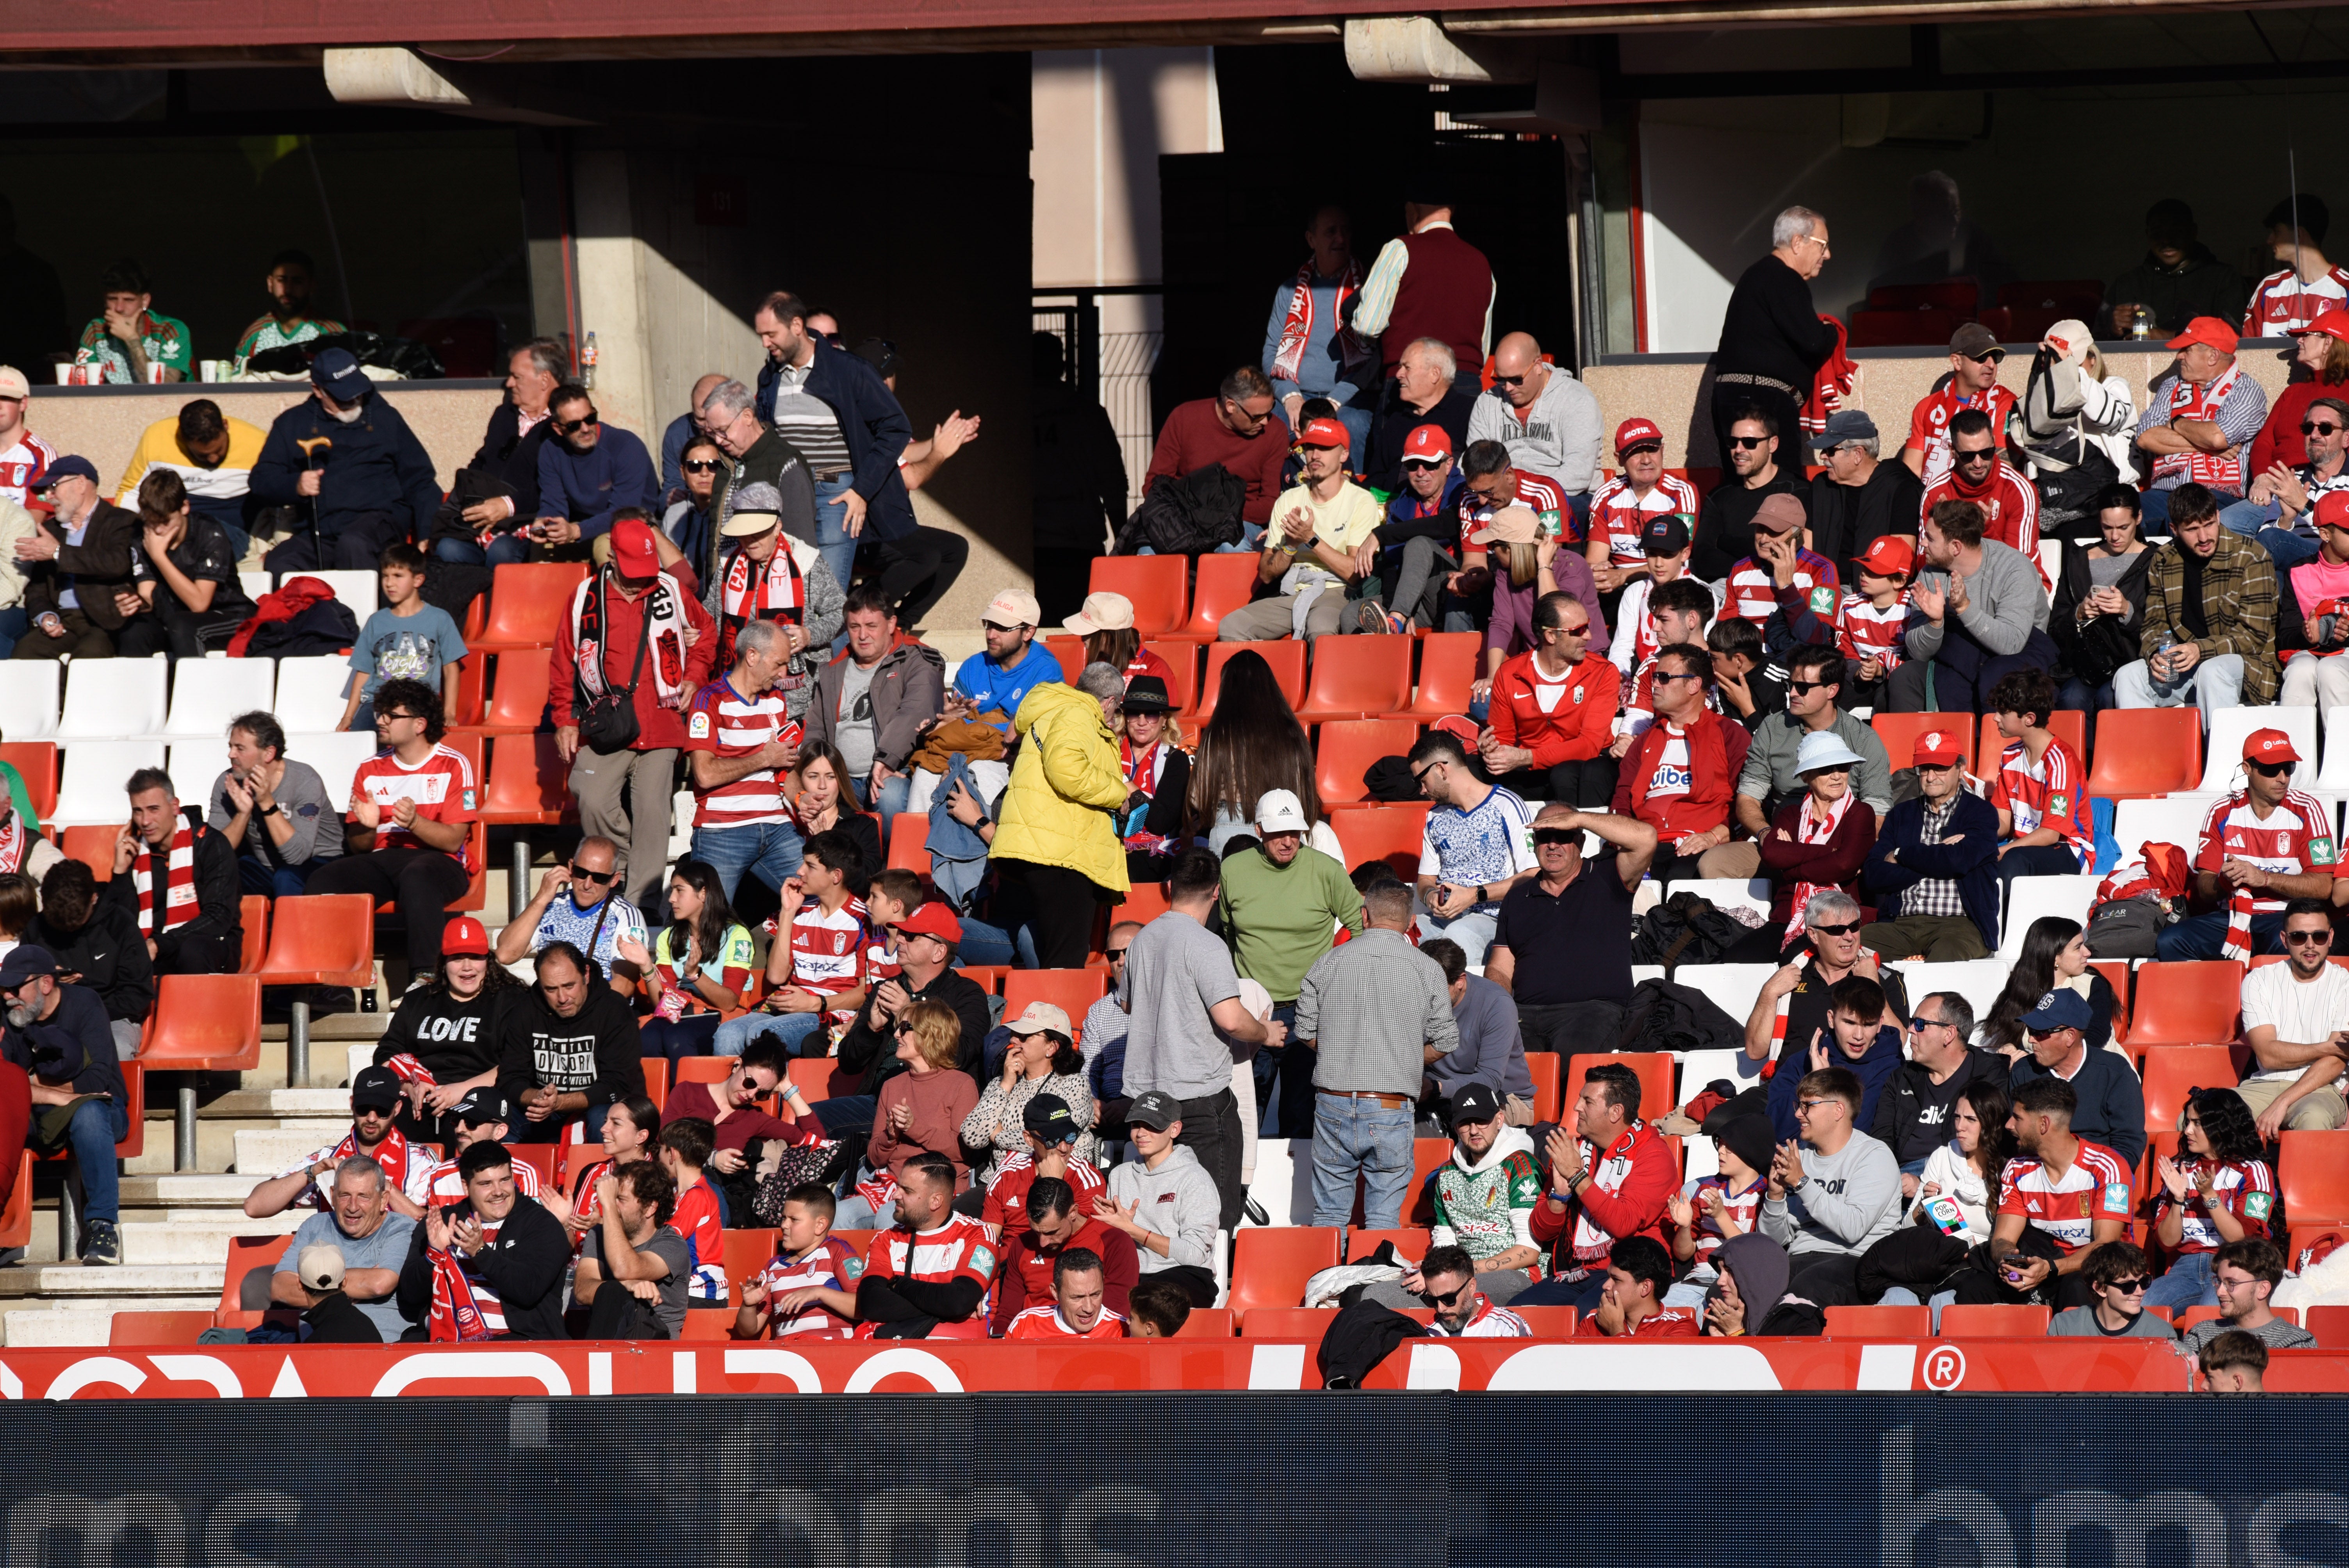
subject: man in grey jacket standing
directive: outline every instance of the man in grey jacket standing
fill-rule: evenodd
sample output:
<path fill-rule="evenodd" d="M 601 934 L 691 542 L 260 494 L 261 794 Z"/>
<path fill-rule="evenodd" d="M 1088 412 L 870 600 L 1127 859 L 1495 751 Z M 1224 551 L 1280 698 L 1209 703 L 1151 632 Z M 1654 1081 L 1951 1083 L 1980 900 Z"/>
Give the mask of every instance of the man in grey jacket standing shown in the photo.
<path fill-rule="evenodd" d="M 927 726 L 943 709 L 945 671 L 943 656 L 924 643 L 899 636 L 897 617 L 888 598 L 867 583 L 849 593 L 843 603 L 848 656 L 833 660 L 818 673 L 803 722 L 809 742 L 830 742 L 841 751 L 861 803 L 871 808 L 890 777 L 905 771 Z"/>
<path fill-rule="evenodd" d="M 1218 1293 L 1213 1269 L 1220 1202 L 1216 1186 L 1191 1150 L 1176 1145 L 1182 1130 L 1180 1108 L 1171 1095 L 1154 1090 L 1135 1096 L 1128 1109 L 1129 1135 L 1142 1160 L 1121 1163 L 1111 1171 L 1106 1193 L 1094 1199 L 1093 1218 L 1133 1239 L 1143 1280 L 1164 1279 L 1185 1289 L 1196 1307 L 1212 1306 Z"/>
<path fill-rule="evenodd" d="M 1759 1218 L 1762 1232 L 1786 1248 L 1792 1270 L 1788 1292 L 1821 1307 L 1856 1302 L 1859 1256 L 1898 1227 L 1902 1211 L 1899 1169 L 1889 1148 L 1854 1125 L 1863 1096 L 1857 1077 L 1845 1068 L 1832 1067 L 1806 1074 L 1796 1087 L 1795 1114 L 1802 1143 L 1781 1143 L 1774 1159 Z"/>
<path fill-rule="evenodd" d="M 1937 502 L 1919 527 L 1918 553 L 1921 566 L 1911 591 L 1911 606 L 1903 638 L 1909 659 L 1887 677 L 1889 711 L 1978 713 L 1999 681 L 2018 670 L 2052 671 L 2059 651 L 2044 631 L 2050 603 L 2034 561 L 2007 544 L 1985 539 L 1982 510 L 1969 500 Z"/>
<path fill-rule="evenodd" d="M 1495 349 L 1494 381 L 1491 395 L 1478 398 L 1469 417 L 1466 441 L 1496 440 L 1507 447 L 1513 467 L 1554 480 L 1567 496 L 1578 519 L 1586 523 L 1604 435 L 1600 410 L 1595 396 L 1572 375 L 1544 360 L 1538 343 L 1527 333 L 1506 334 Z"/>
<path fill-rule="evenodd" d="M 1398 1228 L 1413 1164 L 1415 1109 L 1429 1049 L 1446 1054 L 1458 1043 L 1458 1031 L 1443 968 L 1409 942 L 1413 894 L 1399 882 L 1384 882 L 1363 894 L 1366 930 L 1318 958 L 1300 984 L 1292 1034 L 1315 1050 L 1312 1185 L 1316 1225 L 1344 1225 L 1351 1216 L 1357 1174 L 1365 1180 L 1362 1215 L 1371 1228 Z"/>

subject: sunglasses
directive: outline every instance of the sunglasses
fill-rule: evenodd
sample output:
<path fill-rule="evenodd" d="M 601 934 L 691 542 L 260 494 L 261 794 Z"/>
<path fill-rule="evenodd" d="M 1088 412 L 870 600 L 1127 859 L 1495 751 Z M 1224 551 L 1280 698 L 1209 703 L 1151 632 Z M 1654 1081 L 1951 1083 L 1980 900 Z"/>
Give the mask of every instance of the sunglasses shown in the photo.
<path fill-rule="evenodd" d="M 1474 1281 L 1464 1281 L 1451 1293 L 1440 1295 L 1431 1291 L 1422 1293 L 1423 1298 L 1433 1305 L 1450 1308 L 1463 1304 Z"/>
<path fill-rule="evenodd" d="M 567 421 L 556 420 L 552 428 L 557 435 L 567 435 L 585 428 L 596 426 L 600 420 L 597 412 L 591 409 L 576 420 Z"/>
<path fill-rule="evenodd" d="M 2328 928 L 2315 931 L 2292 931 L 2283 933 L 2285 943 L 2294 945 L 2306 944 L 2323 945 L 2332 943 L 2333 933 Z"/>
<path fill-rule="evenodd" d="M 1964 466 L 1986 465 L 1994 461 L 1997 454 L 1993 449 L 1986 448 L 1976 451 L 1952 449 L 1952 460 L 1956 465 Z"/>
<path fill-rule="evenodd" d="M 1697 680 L 1701 678 L 1695 672 L 1666 672 L 1657 671 L 1652 676 L 1652 684 L 1661 685 L 1682 680 Z"/>
<path fill-rule="evenodd" d="M 714 473 L 719 470 L 723 465 L 714 459 L 687 459 L 680 466 L 685 472 L 696 473 Z"/>
<path fill-rule="evenodd" d="M 1423 780 L 1428 773 L 1437 767 L 1447 767 L 1449 763 L 1447 758 L 1439 758 L 1412 771 L 1412 776 L 1415 781 Z"/>
<path fill-rule="evenodd" d="M 2148 1279 L 2143 1275 L 2130 1279 L 2111 1281 L 2106 1288 L 2127 1295 L 2137 1294 L 2146 1290 L 2148 1285 Z"/>
<path fill-rule="evenodd" d="M 1837 924 L 1816 924 L 1808 926 L 1806 930 L 1822 935 L 1841 936 L 1851 934 L 1861 928 L 1859 923 L 1856 922 Z"/>
<path fill-rule="evenodd" d="M 2253 761 L 2246 761 L 2246 768 L 2264 778 L 2271 778 L 2291 775 L 2296 764 L 2289 762 L 2269 764 Z"/>
<path fill-rule="evenodd" d="M 601 883 L 607 883 L 616 880 L 616 872 L 598 872 L 588 870 L 574 863 L 569 868 L 574 880 Z"/>
<path fill-rule="evenodd" d="M 1772 438 L 1766 437 L 1741 437 L 1732 436 L 1730 439 L 1730 446 L 1741 449 L 1753 449 L 1763 446 Z"/>
<path fill-rule="evenodd" d="M 1971 363 L 1994 365 L 2002 362 L 2006 356 L 2003 348 L 1994 348 L 1982 354 L 1965 356 Z"/>
<path fill-rule="evenodd" d="M 1406 459 L 1400 466 L 1407 471 L 1425 471 L 1436 469 L 1444 466 L 1445 459 L 1432 460 L 1421 459 Z"/>
<path fill-rule="evenodd" d="M 2043 1028 L 2029 1028 L 2026 1033 L 2034 1040 L 2047 1040 L 2065 1032 L 2069 1026 L 2054 1026 Z"/>
<path fill-rule="evenodd" d="M 1522 386 L 1526 378 L 1526 375 L 1506 376 L 1496 374 L 1493 377 L 1493 383 L 1496 387 Z"/>
<path fill-rule="evenodd" d="M 2328 436 L 2341 430 L 2344 427 L 2338 424 L 2308 421 L 2301 424 L 2299 428 L 2301 433 L 2304 436 L 2322 434 Z"/>
<path fill-rule="evenodd" d="M 1831 683 L 1790 681 L 1785 688 L 1789 695 L 1798 696 L 1825 687 Z"/>
<path fill-rule="evenodd" d="M 1535 828 L 1532 832 L 1532 841 L 1537 846 L 1561 846 L 1578 843 L 1581 836 L 1577 830 L 1554 828 Z"/>
<path fill-rule="evenodd" d="M 1128 947 L 1120 947 L 1115 949 L 1105 950 L 1104 958 L 1112 964 L 1122 961 L 1127 956 Z"/>

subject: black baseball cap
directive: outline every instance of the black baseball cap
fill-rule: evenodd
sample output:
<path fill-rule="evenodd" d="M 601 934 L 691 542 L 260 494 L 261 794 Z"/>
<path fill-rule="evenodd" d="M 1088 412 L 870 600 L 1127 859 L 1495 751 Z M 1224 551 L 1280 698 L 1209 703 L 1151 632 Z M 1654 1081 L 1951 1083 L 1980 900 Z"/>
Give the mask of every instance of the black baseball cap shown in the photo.
<path fill-rule="evenodd" d="M 472 1089 L 452 1109 L 457 1121 L 471 1128 L 512 1121 L 511 1107 L 502 1090 L 492 1085 Z"/>
<path fill-rule="evenodd" d="M 1023 1126 L 1028 1132 L 1034 1133 L 1050 1145 L 1073 1140 L 1079 1132 L 1071 1109 L 1061 1097 L 1050 1094 L 1039 1094 L 1029 1100 L 1023 1111 Z"/>
<path fill-rule="evenodd" d="M 353 1080 L 350 1094 L 353 1111 L 366 1109 L 390 1109 L 396 1108 L 403 1099 L 399 1078 L 387 1067 L 373 1065 L 361 1069 Z"/>
<path fill-rule="evenodd" d="M 1642 553 L 1649 556 L 1674 555 L 1689 547 L 1691 537 L 1687 525 L 1677 513 L 1652 518 L 1641 533 Z"/>
<path fill-rule="evenodd" d="M 1495 1090 L 1482 1082 L 1473 1082 L 1461 1088 L 1452 1099 L 1450 1123 L 1454 1129 L 1465 1122 L 1487 1122 L 1503 1113 L 1504 1107 Z"/>
<path fill-rule="evenodd" d="M 1128 1106 L 1128 1125 L 1137 1124 L 1163 1132 L 1182 1119 L 1180 1106 L 1173 1097 L 1162 1091 L 1153 1090 L 1135 1097 Z"/>

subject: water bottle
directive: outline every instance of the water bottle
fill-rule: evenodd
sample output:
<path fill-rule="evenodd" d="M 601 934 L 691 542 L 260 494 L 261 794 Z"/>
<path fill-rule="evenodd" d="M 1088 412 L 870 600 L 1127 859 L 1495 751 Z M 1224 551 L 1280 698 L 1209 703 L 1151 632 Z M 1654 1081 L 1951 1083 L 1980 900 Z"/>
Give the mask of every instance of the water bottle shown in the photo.
<path fill-rule="evenodd" d="M 2158 686 L 2167 689 L 2171 684 L 2168 661 L 2169 654 L 2176 645 L 2176 638 L 2165 628 L 2153 658 L 2149 663 L 2149 670 Z"/>
<path fill-rule="evenodd" d="M 580 357 L 582 369 L 581 385 L 591 391 L 595 387 L 596 367 L 598 357 L 598 346 L 595 333 L 592 329 L 585 335 L 581 350 Z"/>

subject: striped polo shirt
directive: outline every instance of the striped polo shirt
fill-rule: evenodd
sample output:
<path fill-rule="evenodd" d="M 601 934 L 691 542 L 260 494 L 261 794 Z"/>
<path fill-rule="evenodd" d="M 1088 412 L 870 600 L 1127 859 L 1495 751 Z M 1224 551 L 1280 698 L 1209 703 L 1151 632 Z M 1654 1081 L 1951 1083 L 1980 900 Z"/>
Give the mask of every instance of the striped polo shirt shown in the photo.
<path fill-rule="evenodd" d="M 755 700 L 740 696 L 727 677 L 703 685 L 692 699 L 686 713 L 687 750 L 707 752 L 724 761 L 747 756 L 776 738 L 796 746 L 802 738 L 801 727 L 787 717 L 783 697 L 772 691 Z M 786 824 L 792 820 L 777 770 L 767 768 L 709 789 L 697 789 L 696 828 L 715 830 L 768 824 Z"/>

